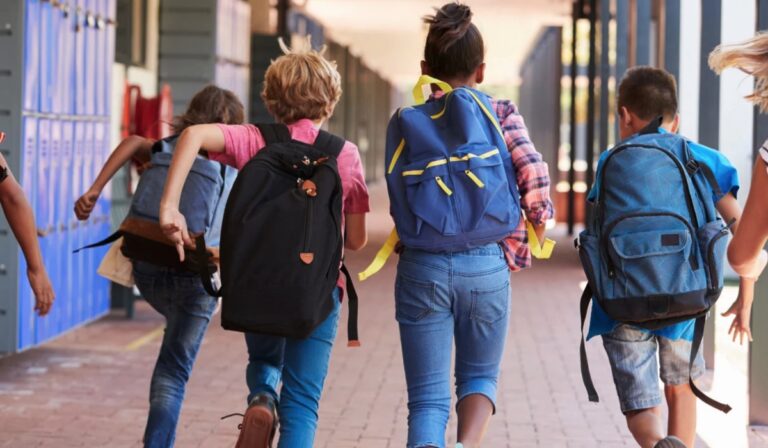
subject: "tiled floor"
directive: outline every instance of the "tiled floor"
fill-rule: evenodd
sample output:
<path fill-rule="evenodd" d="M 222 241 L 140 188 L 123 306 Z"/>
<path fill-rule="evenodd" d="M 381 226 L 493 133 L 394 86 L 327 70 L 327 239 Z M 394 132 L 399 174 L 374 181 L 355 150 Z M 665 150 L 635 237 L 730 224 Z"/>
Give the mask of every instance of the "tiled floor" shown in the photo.
<path fill-rule="evenodd" d="M 40 348 L 0 359 L 0 447 L 139 447 L 146 416 L 148 386 L 162 330 L 162 319 L 141 301 L 134 320 L 127 321 L 118 313 L 68 334 Z M 485 447 L 608 447 L 633 446 L 617 404 L 608 366 L 599 341 L 588 344 L 593 375 L 602 399 L 598 405 L 587 402 L 578 367 L 578 297 L 582 275 L 571 244 L 564 238 L 554 259 L 512 277 L 512 315 L 500 386 L 498 413 L 491 421 Z M 395 263 L 390 263 L 377 277 L 359 285 L 362 348 L 346 348 L 344 326 L 340 328 L 321 407 L 317 447 L 405 447 L 407 402 L 392 294 Z M 178 430 L 177 447 L 232 447 L 237 437 L 237 419 L 220 421 L 222 415 L 242 410 L 245 399 L 245 349 L 241 334 L 222 331 L 217 319 L 211 324 L 190 382 Z M 362 253 L 350 253 L 347 260 L 354 273 L 368 262 L 388 233 L 391 225 L 386 213 L 384 190 L 378 186 L 374 191 L 377 208 L 370 218 L 371 243 Z M 760 435 L 755 433 L 751 447 L 768 446 Z M 455 417 L 446 435 L 449 442 L 455 441 Z"/>

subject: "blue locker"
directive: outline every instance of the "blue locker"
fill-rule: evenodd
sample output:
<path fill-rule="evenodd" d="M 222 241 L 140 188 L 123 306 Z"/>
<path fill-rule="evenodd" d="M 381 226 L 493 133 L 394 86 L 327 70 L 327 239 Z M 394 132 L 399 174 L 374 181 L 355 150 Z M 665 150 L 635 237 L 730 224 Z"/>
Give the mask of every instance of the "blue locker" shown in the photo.
<path fill-rule="evenodd" d="M 39 26 L 39 33 L 40 45 L 39 80 L 40 84 L 39 93 L 40 98 L 38 108 L 38 110 L 44 112 L 52 112 L 53 107 L 52 100 L 52 95 L 50 83 L 52 80 L 52 69 L 51 53 L 53 52 L 51 48 L 52 41 L 51 34 L 53 34 L 53 24 L 54 8 L 51 2 L 43 2 L 40 7 Z"/>
<path fill-rule="evenodd" d="M 60 119 L 50 119 L 50 134 L 48 172 L 46 201 L 49 207 L 49 224 L 47 236 L 48 252 L 45 258 L 46 265 L 53 288 L 59 298 L 58 302 L 66 301 L 65 291 L 62 290 L 61 279 L 62 264 L 61 259 L 62 248 L 61 243 L 61 234 L 58 227 L 58 214 L 62 205 L 58 201 L 57 190 L 60 186 L 61 175 L 60 170 L 62 147 L 62 129 Z M 55 309 L 42 319 L 46 322 L 42 327 L 47 329 L 44 339 L 49 339 L 62 331 L 63 322 L 59 310 Z"/>
<path fill-rule="evenodd" d="M 40 242 L 40 248 L 48 273 L 52 276 L 50 263 L 52 246 L 50 235 L 52 228 L 52 221 L 51 204 L 49 198 L 50 187 L 51 133 L 51 122 L 46 119 L 40 119 L 38 123 L 38 147 L 36 168 L 37 168 L 35 192 L 36 199 L 35 212 L 38 231 L 41 235 Z M 35 343 L 39 344 L 47 339 L 50 332 L 51 320 L 36 317 L 35 326 Z"/>
<path fill-rule="evenodd" d="M 76 293 L 72 280 L 72 274 L 73 250 L 77 249 L 74 245 L 70 223 L 74 214 L 72 210 L 74 204 L 71 179 L 72 173 L 74 142 L 74 124 L 70 121 L 66 120 L 62 122 L 62 153 L 60 166 L 61 178 L 59 185 L 58 197 L 57 202 L 62 205 L 59 209 L 59 229 L 62 235 L 62 244 L 60 249 L 62 268 L 60 275 L 61 288 L 60 296 L 66 299 L 57 304 L 62 321 L 72 325 L 77 322 L 73 313 L 73 298 Z"/>
<path fill-rule="evenodd" d="M 96 265 L 94 266 L 94 250 L 83 251 L 84 264 L 82 273 L 84 284 L 81 294 L 84 300 L 84 315 L 82 321 L 87 320 L 93 317 L 95 305 L 94 294 L 94 285 Z M 84 146 L 82 179 L 84 188 L 88 188 L 92 184 L 93 178 L 92 174 L 94 145 L 94 123 L 91 121 L 85 121 L 85 139 Z M 94 242 L 98 241 L 95 237 L 96 229 L 93 213 L 86 223 L 84 237 L 85 241 Z"/>
<path fill-rule="evenodd" d="M 21 350 L 34 344 L 35 327 L 34 308 L 34 297 L 28 282 L 26 272 L 26 263 L 20 249 L 19 251 L 19 268 L 18 283 L 19 299 L 17 349 Z M 23 121 L 23 149 L 20 168 L 20 182 L 30 204 L 34 208 L 36 204 L 35 190 L 36 174 L 36 161 L 38 141 L 38 118 L 25 117 Z"/>
<path fill-rule="evenodd" d="M 71 105 L 72 100 L 71 79 L 72 49 L 74 45 L 74 27 L 73 16 L 69 3 L 60 3 L 60 23 L 58 37 L 58 41 L 57 88 L 58 112 L 65 114 L 73 113 Z"/>
<path fill-rule="evenodd" d="M 86 56 L 85 52 L 86 38 L 86 26 L 85 0 L 76 0 L 75 19 L 76 24 L 75 33 L 75 57 L 73 70 L 75 78 L 74 82 L 75 86 L 73 92 L 75 108 L 75 113 L 81 115 L 86 114 L 86 100 L 85 96 L 86 88 Z"/>
<path fill-rule="evenodd" d="M 87 250 L 73 255 L 73 260 L 70 273 L 74 294 L 72 298 L 73 318 L 76 321 L 82 321 L 85 317 L 85 297 L 84 292 L 88 286 L 84 281 L 85 259 Z M 72 171 L 72 188 L 74 200 L 89 187 L 83 183 L 83 159 L 85 152 L 85 122 L 81 121 L 77 121 L 73 124 L 75 132 Z M 72 223 L 74 224 L 73 245 L 78 248 L 83 247 L 88 242 L 85 237 L 87 234 L 87 227 L 86 222 L 77 221 L 74 217 Z"/>
<path fill-rule="evenodd" d="M 95 10 L 96 0 L 86 0 L 85 4 L 87 11 L 86 15 L 85 38 L 85 61 L 84 59 L 85 81 L 84 90 L 82 93 L 85 97 L 85 115 L 94 115 L 96 112 L 96 91 L 97 85 L 96 80 L 96 76 L 98 64 L 97 53 L 97 34 Z"/>
<path fill-rule="evenodd" d="M 112 67 L 115 61 L 116 31 L 117 0 L 108 0 L 108 18 L 110 19 L 110 23 L 107 27 L 107 61 L 109 61 L 107 77 L 107 96 L 105 97 L 106 111 L 107 114 L 111 114 L 113 86 Z"/>
<path fill-rule="evenodd" d="M 39 96 L 40 90 L 39 76 L 40 72 L 40 33 L 39 26 L 40 22 L 41 6 L 40 0 L 26 0 L 25 7 L 24 61 L 23 66 L 24 80 L 23 109 L 29 111 L 34 111 L 38 110 L 40 98 Z"/>
<path fill-rule="evenodd" d="M 107 5 L 105 0 L 95 0 L 94 7 L 97 15 L 96 28 L 96 83 L 95 114 L 100 116 L 107 115 L 106 105 L 107 87 L 106 81 L 107 77 L 107 70 L 110 64 L 107 59 L 107 48 L 108 40 L 106 24 Z"/>

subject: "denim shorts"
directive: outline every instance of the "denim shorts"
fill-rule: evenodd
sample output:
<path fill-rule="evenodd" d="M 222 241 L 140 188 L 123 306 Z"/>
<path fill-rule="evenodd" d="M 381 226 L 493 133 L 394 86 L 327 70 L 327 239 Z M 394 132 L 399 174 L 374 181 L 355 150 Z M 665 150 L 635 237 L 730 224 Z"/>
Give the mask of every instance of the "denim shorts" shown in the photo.
<path fill-rule="evenodd" d="M 609 333 L 602 335 L 603 344 L 608 356 L 622 412 L 625 413 L 637 410 L 652 408 L 662 404 L 662 397 L 658 383 L 659 377 L 665 385 L 680 385 L 688 382 L 691 341 L 682 339 L 674 340 L 658 336 L 630 325 L 620 324 Z M 695 379 L 704 374 L 704 361 L 700 347 L 691 370 L 691 376 Z"/>

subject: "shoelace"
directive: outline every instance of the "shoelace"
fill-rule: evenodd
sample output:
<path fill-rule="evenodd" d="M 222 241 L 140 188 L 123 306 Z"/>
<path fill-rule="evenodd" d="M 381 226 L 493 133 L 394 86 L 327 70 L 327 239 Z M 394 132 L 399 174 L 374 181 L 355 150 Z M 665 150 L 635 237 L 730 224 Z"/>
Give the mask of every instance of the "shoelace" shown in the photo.
<path fill-rule="evenodd" d="M 244 414 L 240 413 L 234 413 L 226 415 L 220 418 L 223 420 L 233 417 L 237 416 L 242 417 L 244 418 Z M 242 423 L 238 424 L 238 429 L 241 430 L 242 428 Z"/>

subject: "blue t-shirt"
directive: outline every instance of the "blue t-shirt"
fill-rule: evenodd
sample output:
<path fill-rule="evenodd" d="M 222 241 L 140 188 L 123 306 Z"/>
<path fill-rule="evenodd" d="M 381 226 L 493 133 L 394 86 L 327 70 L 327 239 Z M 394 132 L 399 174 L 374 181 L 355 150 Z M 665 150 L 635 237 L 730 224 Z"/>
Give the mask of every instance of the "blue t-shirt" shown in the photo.
<path fill-rule="evenodd" d="M 695 160 L 708 166 L 712 171 L 723 194 L 731 193 L 735 198 L 739 188 L 738 173 L 725 156 L 718 151 L 695 142 L 688 140 L 689 148 Z M 613 330 L 618 323 L 608 316 L 596 300 L 593 300 L 590 324 L 587 339 L 607 333 Z M 656 330 L 648 330 L 653 334 L 674 340 L 683 339 L 692 340 L 695 320 L 691 319 Z M 599 177 L 588 195 L 588 201 L 593 202 L 599 189 Z M 598 163 L 598 173 L 609 152 L 605 151 L 601 156 Z M 723 196 L 718 197 L 713 189 L 712 194 L 713 200 L 716 204 Z M 659 133 L 667 133 L 665 129 L 660 128 Z"/>

